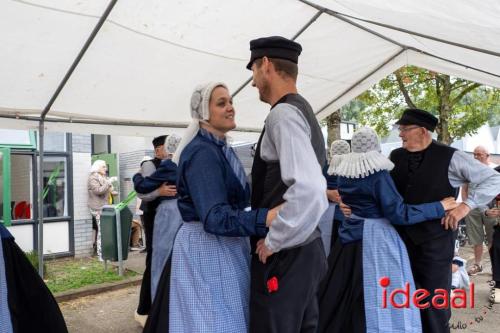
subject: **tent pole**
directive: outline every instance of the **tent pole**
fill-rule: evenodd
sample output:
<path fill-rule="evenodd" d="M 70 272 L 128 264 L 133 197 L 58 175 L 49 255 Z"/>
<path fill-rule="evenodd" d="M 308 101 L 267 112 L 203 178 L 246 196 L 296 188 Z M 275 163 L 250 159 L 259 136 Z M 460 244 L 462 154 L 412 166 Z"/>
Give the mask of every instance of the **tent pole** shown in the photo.
<path fill-rule="evenodd" d="M 304 31 L 312 25 L 325 10 L 326 9 L 319 9 L 317 13 L 292 37 L 292 40 L 296 40 Z M 240 87 L 238 87 L 232 95 L 233 98 L 235 96 L 240 92 L 252 81 L 252 77 L 251 77 L 245 81 Z"/>
<path fill-rule="evenodd" d="M 39 130 L 38 132 L 39 136 L 38 145 L 39 143 L 38 174 L 38 247 L 37 251 L 38 257 L 38 271 L 41 278 L 43 279 L 44 275 L 43 254 L 43 220 L 44 216 L 43 211 L 43 169 L 44 147 L 44 121 L 42 118 L 39 123 Z"/>
<path fill-rule="evenodd" d="M 317 111 L 315 113 L 316 116 L 322 112 L 335 102 L 346 94 L 348 93 L 362 82 L 368 78 L 387 64 L 392 61 L 404 52 L 407 50 L 405 49 L 400 49 L 398 52 L 393 55 L 388 59 L 371 71 L 366 75 L 360 79 L 339 95 L 322 107 Z"/>
<path fill-rule="evenodd" d="M 38 180 L 38 216 L 39 220 L 38 229 L 38 253 L 39 273 L 43 280 L 43 200 L 43 165 L 44 149 L 43 145 L 44 133 L 44 125 L 45 119 L 53 104 L 71 76 L 104 23 L 118 0 L 111 0 L 105 11 L 100 18 L 87 40 L 70 67 L 46 106 L 41 114 L 39 122 L 39 157 Z"/>
<path fill-rule="evenodd" d="M 298 0 L 303 3 L 312 7 L 319 10 L 323 10 L 330 15 L 338 18 L 342 17 L 347 22 L 353 22 L 345 18 L 348 18 L 382 27 L 393 30 L 409 34 L 415 36 L 424 38 L 435 41 L 454 46 L 490 55 L 500 57 L 500 53 L 498 52 L 471 46 L 455 42 L 432 36 L 413 31 L 395 26 L 374 21 L 353 16 L 354 15 L 343 14 L 313 3 L 307 0 Z"/>

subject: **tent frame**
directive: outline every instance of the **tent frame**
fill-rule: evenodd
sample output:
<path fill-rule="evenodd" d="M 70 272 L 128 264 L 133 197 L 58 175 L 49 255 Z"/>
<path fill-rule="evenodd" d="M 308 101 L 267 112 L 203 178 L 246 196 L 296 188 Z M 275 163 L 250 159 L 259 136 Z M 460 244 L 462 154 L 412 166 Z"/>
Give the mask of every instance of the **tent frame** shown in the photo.
<path fill-rule="evenodd" d="M 89 36 L 39 117 L 35 116 L 18 114 L 14 115 L 0 113 L 0 118 L 18 119 L 38 122 L 39 145 L 38 190 L 39 195 L 38 210 L 39 215 L 38 238 L 39 273 L 43 278 L 43 200 L 41 194 L 43 187 L 44 133 L 45 123 L 51 122 L 124 126 L 186 128 L 188 123 L 162 122 L 144 122 L 103 120 L 72 117 L 60 117 L 56 115 L 47 117 L 53 105 L 103 25 L 116 4 L 119 0 L 111 0 Z M 350 93 L 364 81 L 393 61 L 407 52 L 413 51 L 448 63 L 495 77 L 500 79 L 500 74 L 494 73 L 460 63 L 398 42 L 361 24 L 361 22 L 408 34 L 414 36 L 493 56 L 500 57 L 500 53 L 451 41 L 391 25 L 338 12 L 314 3 L 308 0 L 299 0 L 300 2 L 317 10 L 314 16 L 293 36 L 292 40 L 296 39 L 312 25 L 321 15 L 326 14 L 400 47 L 400 49 L 386 59 L 367 74 L 346 89 L 315 112 L 316 117 L 325 117 L 331 112 L 327 109 L 340 99 Z M 239 94 L 253 80 L 249 78 L 238 87 L 233 94 L 233 97 Z M 238 127 L 234 131 L 245 132 L 261 132 L 255 128 L 244 128 Z"/>
<path fill-rule="evenodd" d="M 44 150 L 44 124 L 46 117 L 55 101 L 78 65 L 99 31 L 109 15 L 118 0 L 111 0 L 107 7 L 80 51 L 55 91 L 42 113 L 39 122 L 39 129 L 38 133 L 39 141 L 38 182 L 38 215 L 39 219 L 38 230 L 38 252 L 39 274 L 42 278 L 44 277 L 43 252 L 43 194 L 43 172 Z"/>

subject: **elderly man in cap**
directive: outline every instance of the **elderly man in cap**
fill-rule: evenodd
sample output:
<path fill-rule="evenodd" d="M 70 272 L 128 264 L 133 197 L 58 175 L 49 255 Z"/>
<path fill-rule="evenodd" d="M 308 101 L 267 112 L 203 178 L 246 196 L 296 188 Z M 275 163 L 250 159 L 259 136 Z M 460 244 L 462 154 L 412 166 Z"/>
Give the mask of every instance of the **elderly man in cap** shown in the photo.
<path fill-rule="evenodd" d="M 500 186 L 500 175 L 486 165 L 480 163 L 465 153 L 432 140 L 432 134 L 439 120 L 428 112 L 418 109 L 406 109 L 398 123 L 403 147 L 392 151 L 390 158 L 395 165 L 391 175 L 406 204 L 419 204 L 439 200 L 444 197 L 457 196 L 459 187 L 466 183 L 475 184 L 470 189 L 467 199 L 456 208 L 448 213 L 443 220 L 431 220 L 415 225 L 398 227 L 399 232 L 407 248 L 417 289 L 422 287 L 432 294 L 426 301 L 431 299 L 436 289 L 445 289 L 449 293 L 451 285 L 451 272 L 450 267 L 454 252 L 454 234 L 451 230 L 456 229 L 459 220 L 465 217 L 471 209 L 486 205 L 495 197 Z M 432 306 L 421 311 L 423 332 L 449 332 L 450 309 L 437 309 Z"/>
<path fill-rule="evenodd" d="M 258 89 L 260 100 L 270 105 L 271 110 L 265 122 L 265 126 L 257 145 L 252 170 L 252 208 L 270 208 L 284 204 L 272 223 L 265 239 L 253 240 L 253 253 L 251 270 L 250 332 L 316 332 L 318 319 L 317 289 L 326 269 L 326 262 L 318 225 L 320 218 L 328 206 L 326 195 L 326 182 L 321 171 L 326 162 L 325 145 L 323 135 L 309 103 L 297 92 L 296 83 L 298 71 L 297 62 L 302 49 L 299 43 L 281 37 L 267 37 L 250 41 L 251 58 L 246 68 L 253 70 L 253 86 Z"/>

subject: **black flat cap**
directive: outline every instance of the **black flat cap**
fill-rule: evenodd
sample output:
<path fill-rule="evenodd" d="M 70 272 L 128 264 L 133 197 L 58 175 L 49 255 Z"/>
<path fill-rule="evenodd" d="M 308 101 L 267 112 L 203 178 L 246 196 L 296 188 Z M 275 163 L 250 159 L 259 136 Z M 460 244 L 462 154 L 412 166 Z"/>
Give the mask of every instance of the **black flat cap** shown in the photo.
<path fill-rule="evenodd" d="M 164 145 L 167 135 L 164 135 L 156 137 L 152 140 L 152 143 L 155 148 L 159 146 Z"/>
<path fill-rule="evenodd" d="M 402 125 L 417 125 L 425 128 L 432 132 L 434 131 L 437 125 L 438 120 L 435 116 L 428 112 L 420 109 L 416 109 L 410 108 L 412 109 L 406 109 L 399 120 L 395 124 Z"/>
<path fill-rule="evenodd" d="M 301 54 L 302 48 L 300 44 L 280 36 L 272 36 L 252 40 L 250 43 L 251 57 L 246 69 L 250 70 L 254 61 L 265 56 L 271 58 L 277 58 L 291 61 L 297 64 L 299 55 Z"/>

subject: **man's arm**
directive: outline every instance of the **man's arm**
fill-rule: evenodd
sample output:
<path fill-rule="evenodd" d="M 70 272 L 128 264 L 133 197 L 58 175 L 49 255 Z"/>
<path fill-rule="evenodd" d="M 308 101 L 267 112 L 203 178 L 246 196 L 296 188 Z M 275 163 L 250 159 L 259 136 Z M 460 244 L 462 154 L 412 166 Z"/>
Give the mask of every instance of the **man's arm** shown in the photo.
<path fill-rule="evenodd" d="M 140 174 L 144 177 L 150 176 L 151 175 L 156 171 L 156 167 L 152 161 L 147 161 L 143 162 L 139 171 Z M 149 202 L 154 200 L 160 196 L 159 190 L 157 188 L 155 191 L 148 193 L 144 194 L 138 193 L 137 194 L 138 197 L 146 202 Z"/>
<path fill-rule="evenodd" d="M 292 247 L 305 241 L 316 228 L 320 218 L 328 206 L 326 194 L 326 182 L 310 141 L 310 129 L 305 119 L 298 109 L 288 104 L 279 104 L 271 113 L 266 121 L 266 133 L 268 139 L 261 147 L 261 158 L 279 160 L 282 180 L 289 187 L 282 198 L 286 201 L 272 224 L 265 240 L 266 247 L 273 252 L 277 252 L 284 248 Z"/>
<path fill-rule="evenodd" d="M 451 228 L 456 229 L 459 221 L 467 215 L 471 209 L 486 206 L 497 194 L 500 183 L 500 175 L 492 169 L 476 160 L 462 151 L 457 151 L 453 154 L 448 171 L 448 176 L 450 183 L 453 187 L 458 187 L 467 183 L 475 186 L 468 186 L 467 199 L 456 208 L 448 212 L 442 223 L 446 229 Z"/>
<path fill-rule="evenodd" d="M 467 192 L 467 196 L 464 203 L 472 209 L 479 207 L 485 207 L 498 194 L 498 190 L 500 187 L 500 174 L 493 169 L 481 163 L 465 153 L 461 151 L 456 151 L 451 160 L 448 172 L 448 175 L 450 183 L 454 188 L 468 183 L 475 186 L 468 186 Z"/>

